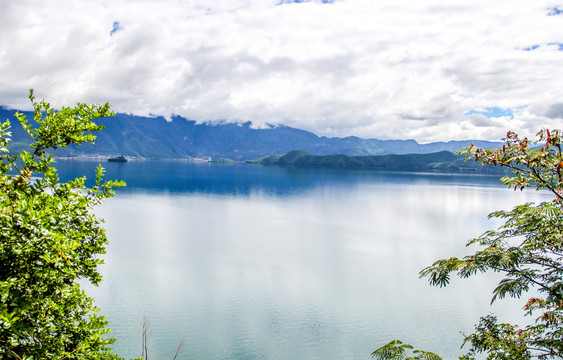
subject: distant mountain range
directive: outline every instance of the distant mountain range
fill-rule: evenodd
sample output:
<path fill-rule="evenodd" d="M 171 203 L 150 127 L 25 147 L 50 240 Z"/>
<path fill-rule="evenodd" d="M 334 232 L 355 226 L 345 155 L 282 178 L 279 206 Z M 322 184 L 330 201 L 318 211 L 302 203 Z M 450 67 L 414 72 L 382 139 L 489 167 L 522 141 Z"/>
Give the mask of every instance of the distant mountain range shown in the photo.
<path fill-rule="evenodd" d="M 177 116 L 168 121 L 162 117 L 143 117 L 125 114 L 118 114 L 114 116 L 96 120 L 106 128 L 98 133 L 95 145 L 87 144 L 57 150 L 56 155 L 61 157 L 96 156 L 107 157 L 121 155 L 128 157 L 158 159 L 184 159 L 206 157 L 231 159 L 240 161 L 260 158 L 268 155 L 285 154 L 297 149 L 316 155 L 325 155 L 342 154 L 350 156 L 427 153 L 446 151 L 454 152 L 473 143 L 480 148 L 499 147 L 500 143 L 476 140 L 441 142 L 420 144 L 413 140 L 383 140 L 348 137 L 343 138 L 318 136 L 310 132 L 281 125 L 264 128 L 253 128 L 250 123 L 232 123 L 224 122 L 199 124 L 193 121 Z M 12 142 L 9 148 L 16 150 L 27 148 L 31 140 L 14 117 L 15 111 L 0 106 L 0 121 L 8 119 L 12 122 Z M 23 112 L 31 120 L 33 113 Z"/>

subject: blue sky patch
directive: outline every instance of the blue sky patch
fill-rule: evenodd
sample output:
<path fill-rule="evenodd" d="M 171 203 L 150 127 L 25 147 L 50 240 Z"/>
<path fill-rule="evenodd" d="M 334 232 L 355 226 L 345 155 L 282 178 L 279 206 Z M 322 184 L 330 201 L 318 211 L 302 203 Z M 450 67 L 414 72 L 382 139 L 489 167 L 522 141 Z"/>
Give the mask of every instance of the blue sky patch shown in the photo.
<path fill-rule="evenodd" d="M 541 47 L 542 46 L 552 46 L 556 47 L 558 51 L 563 51 L 563 43 L 553 42 L 545 44 L 542 45 L 536 44 L 521 49 L 524 51 L 532 51 L 537 49 Z"/>
<path fill-rule="evenodd" d="M 112 25 L 112 30 L 110 32 L 110 36 L 111 36 L 118 31 L 122 29 L 122 28 L 119 22 L 118 21 L 114 21 Z"/>
<path fill-rule="evenodd" d="M 499 107 L 487 107 L 489 108 L 471 110 L 465 113 L 464 115 L 480 114 L 484 115 L 489 118 L 507 117 L 514 118 L 514 113 L 512 109 L 508 108 L 504 109 Z"/>
<path fill-rule="evenodd" d="M 534 45 L 530 46 L 522 49 L 525 51 L 532 51 L 537 49 L 541 46 L 539 45 Z"/>
<path fill-rule="evenodd" d="M 549 12 L 547 14 L 547 16 L 554 16 L 563 14 L 563 9 L 562 9 L 558 7 L 556 7 L 549 9 Z"/>

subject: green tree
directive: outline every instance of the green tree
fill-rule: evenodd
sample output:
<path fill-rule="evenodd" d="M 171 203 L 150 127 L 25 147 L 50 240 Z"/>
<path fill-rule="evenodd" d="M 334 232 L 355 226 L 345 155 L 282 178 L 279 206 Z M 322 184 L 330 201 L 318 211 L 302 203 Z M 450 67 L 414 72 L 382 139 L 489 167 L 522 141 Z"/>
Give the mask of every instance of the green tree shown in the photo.
<path fill-rule="evenodd" d="M 537 204 L 529 203 L 520 205 L 509 211 L 495 211 L 488 216 L 504 220 L 504 224 L 495 230 L 488 231 L 479 237 L 468 242 L 468 246 L 477 245 L 480 249 L 473 254 L 460 258 L 454 257 L 437 261 L 420 272 L 421 277 L 426 277 L 433 286 L 448 286 L 452 272 L 463 279 L 476 274 L 491 271 L 503 274 L 503 278 L 493 292 L 492 302 L 507 296 L 519 298 L 532 289 L 540 296 L 530 297 L 524 308 L 524 315 L 533 318 L 531 325 L 520 327 L 516 325 L 499 323 L 496 317 L 491 315 L 481 318 L 473 333 L 465 337 L 462 347 L 468 345 L 470 350 L 459 359 L 474 359 L 477 354 L 485 353 L 488 359 L 546 359 L 563 357 L 563 174 L 562 137 L 560 131 L 541 130 L 537 135 L 537 140 L 531 141 L 509 131 L 502 148 L 495 149 L 467 148 L 459 152 L 469 159 L 474 159 L 484 165 L 502 166 L 511 169 L 511 175 L 502 178 L 501 182 L 516 190 L 531 188 L 550 191 L 554 199 Z M 405 354 L 391 353 L 393 342 L 374 351 L 371 356 L 381 359 L 411 359 Z"/>
<path fill-rule="evenodd" d="M 105 318 L 99 315 L 93 302 L 79 286 L 78 280 L 85 279 L 96 285 L 102 280 L 96 266 L 102 263 L 98 256 L 104 253 L 107 242 L 101 219 L 93 215 L 91 209 L 113 194 L 112 187 L 125 185 L 118 181 L 102 181 L 104 171 L 101 166 L 97 169 L 96 184 L 91 188 L 85 188 L 85 178 L 79 178 L 63 183 L 59 182 L 53 158 L 48 152 L 69 145 L 95 141 L 94 133 L 102 128 L 94 123 L 93 119 L 113 115 L 108 104 L 102 105 L 77 104 L 74 108 L 65 107 L 55 112 L 46 101 L 36 102 L 31 89 L 29 96 L 34 108 L 33 126 L 21 112 L 16 114 L 17 119 L 33 140 L 30 150 L 11 155 L 8 150 L 10 121 L 0 123 L 0 359 L 116 359 L 108 347 L 114 340 L 105 336 L 109 331 Z"/>

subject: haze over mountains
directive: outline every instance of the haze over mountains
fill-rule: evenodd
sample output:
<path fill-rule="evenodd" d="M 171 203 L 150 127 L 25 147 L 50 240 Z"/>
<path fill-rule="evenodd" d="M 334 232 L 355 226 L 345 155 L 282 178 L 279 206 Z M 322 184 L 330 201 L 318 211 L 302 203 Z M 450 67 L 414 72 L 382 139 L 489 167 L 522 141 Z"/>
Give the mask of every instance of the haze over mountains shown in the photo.
<path fill-rule="evenodd" d="M 480 147 L 497 147 L 500 143 L 476 140 L 441 142 L 420 144 L 414 140 L 388 140 L 364 139 L 357 137 L 334 138 L 320 137 L 310 132 L 285 126 L 275 126 L 257 129 L 252 127 L 250 123 L 230 123 L 224 122 L 199 124 L 181 117 L 173 117 L 170 122 L 162 117 L 143 117 L 125 114 L 119 114 L 95 121 L 105 126 L 104 130 L 98 132 L 95 145 L 87 144 L 57 150 L 56 156 L 107 156 L 124 155 L 128 157 L 158 159 L 184 159 L 204 157 L 244 160 L 257 159 L 266 155 L 285 154 L 293 150 L 303 150 L 315 155 L 343 154 L 353 156 L 397 154 L 418 154 L 445 151 L 454 152 L 472 143 Z M 12 124 L 12 140 L 11 149 L 16 150 L 27 147 L 31 140 L 14 117 L 15 110 L 0 107 L 0 121 L 9 119 Z M 31 120 L 32 112 L 22 112 Z"/>

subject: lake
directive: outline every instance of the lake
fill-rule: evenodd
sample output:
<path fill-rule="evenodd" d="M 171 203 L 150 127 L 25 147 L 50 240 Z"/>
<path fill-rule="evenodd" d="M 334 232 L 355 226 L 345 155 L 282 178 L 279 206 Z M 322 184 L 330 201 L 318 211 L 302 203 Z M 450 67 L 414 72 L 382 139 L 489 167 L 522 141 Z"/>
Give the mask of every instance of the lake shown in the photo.
<path fill-rule="evenodd" d="M 101 270 L 104 280 L 100 287 L 85 286 L 107 319 L 117 340 L 113 347 L 117 353 L 128 358 L 141 356 L 141 335 L 144 318 L 149 325 L 149 355 L 151 359 L 172 359 L 179 341 L 185 342 L 179 359 L 369 359 L 371 351 L 394 339 L 400 339 L 419 348 L 439 353 L 446 359 L 457 358 L 464 333 L 470 332 L 481 316 L 494 312 L 503 320 L 523 324 L 521 308 L 525 300 L 502 300 L 490 307 L 491 292 L 498 280 L 494 274 L 481 275 L 471 279 L 454 279 L 447 288 L 430 287 L 426 280 L 418 278 L 418 272 L 438 259 L 467 254 L 466 241 L 500 224 L 487 218 L 487 214 L 498 209 L 509 209 L 522 202 L 549 200 L 549 194 L 531 191 L 515 192 L 500 185 L 497 177 L 485 176 L 289 169 L 251 165 L 228 165 L 198 164 L 180 161 L 132 161 L 123 164 L 104 163 L 108 179 L 125 179 L 129 185 L 96 210 L 105 220 L 110 244 Z M 66 160 L 57 164 L 62 179 L 82 174 L 92 178 L 97 162 Z"/>

